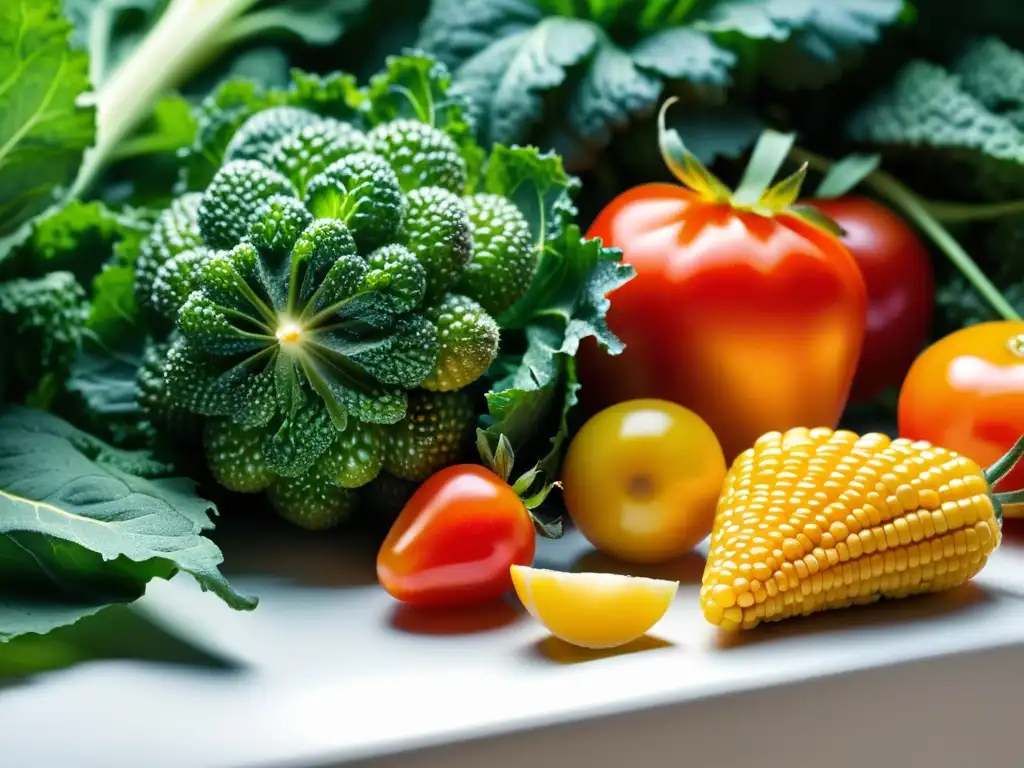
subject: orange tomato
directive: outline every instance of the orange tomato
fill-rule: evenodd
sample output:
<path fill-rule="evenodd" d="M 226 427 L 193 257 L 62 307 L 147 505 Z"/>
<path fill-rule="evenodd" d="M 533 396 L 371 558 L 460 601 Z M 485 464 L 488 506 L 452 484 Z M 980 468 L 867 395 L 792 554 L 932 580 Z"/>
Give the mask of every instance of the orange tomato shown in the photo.
<path fill-rule="evenodd" d="M 948 335 L 925 350 L 914 362 L 902 386 L 898 407 L 899 432 L 902 437 L 929 442 L 965 455 L 985 468 L 1003 456 L 1024 432 L 1024 321 L 997 321 L 970 326 Z M 997 485 L 999 490 L 1016 490 L 1024 488 L 1024 461 Z"/>

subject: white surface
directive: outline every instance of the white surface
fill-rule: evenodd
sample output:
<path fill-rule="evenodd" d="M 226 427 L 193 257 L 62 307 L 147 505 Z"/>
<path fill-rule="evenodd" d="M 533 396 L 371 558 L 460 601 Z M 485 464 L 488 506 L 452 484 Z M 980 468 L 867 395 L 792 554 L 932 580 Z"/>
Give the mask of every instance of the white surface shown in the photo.
<path fill-rule="evenodd" d="M 12 768 L 164 768 L 221 768 L 346 765 L 433 745 L 455 745 L 373 765 L 458 768 L 505 764 L 619 766 L 636 750 L 691 758 L 679 764 L 733 766 L 760 754 L 762 766 L 861 765 L 883 748 L 894 759 L 877 765 L 965 766 L 954 746 L 966 740 L 981 766 L 1019 765 L 1009 714 L 1001 727 L 992 719 L 1018 701 L 1024 686 L 1024 548 L 1006 542 L 974 583 L 947 594 L 842 611 L 765 627 L 739 635 L 721 633 L 702 620 L 697 597 L 702 561 L 694 555 L 663 575 L 683 580 L 676 601 L 645 650 L 610 655 L 579 653 L 548 639 L 544 630 L 516 607 L 474 614 L 475 632 L 441 634 L 442 630 L 468 629 L 466 616 L 402 612 L 372 581 L 372 557 L 343 551 L 336 539 L 305 539 L 300 548 L 288 541 L 247 543 L 243 555 L 228 551 L 229 564 L 278 573 L 274 578 L 233 577 L 235 584 L 260 596 L 262 605 L 253 613 L 235 613 L 185 579 L 154 583 L 142 605 L 150 618 L 240 667 L 225 671 L 125 661 L 91 663 L 30 679 L 23 685 L 0 690 L 0 765 Z M 536 563 L 542 567 L 600 570 L 600 559 L 579 561 L 587 546 L 575 534 L 560 543 L 543 542 Z M 900 664 L 901 669 L 820 681 L 820 677 Z M 503 735 L 544 726 L 546 730 L 511 740 Z M 893 753 L 902 734 L 909 758 Z M 838 754 L 821 761 L 817 744 Z M 686 739 L 702 747 L 680 755 Z M 930 733 L 931 747 L 919 746 L 924 733 Z M 838 752 L 860 752 L 855 763 Z M 911 663 L 958 654 L 931 664 Z"/>

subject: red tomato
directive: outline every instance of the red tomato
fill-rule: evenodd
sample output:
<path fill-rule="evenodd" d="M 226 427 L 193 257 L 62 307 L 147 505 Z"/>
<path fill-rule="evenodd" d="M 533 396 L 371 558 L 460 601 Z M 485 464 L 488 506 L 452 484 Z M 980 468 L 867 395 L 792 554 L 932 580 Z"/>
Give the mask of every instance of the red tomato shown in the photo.
<path fill-rule="evenodd" d="M 912 365 L 901 390 L 898 407 L 899 434 L 909 439 L 924 440 L 967 456 L 985 469 L 1005 454 L 1024 431 L 1024 321 L 997 321 L 970 326 L 948 335 L 925 350 Z M 1024 490 L 1024 461 L 996 486 L 1001 491 Z"/>
<path fill-rule="evenodd" d="M 887 387 L 900 385 L 912 363 L 924 346 L 930 334 L 934 302 L 934 276 L 927 249 L 911 226 L 887 208 L 867 198 L 851 196 L 830 200 L 809 201 L 816 207 L 839 224 L 845 231 L 842 240 L 857 262 L 865 279 L 868 301 L 865 339 L 850 395 L 851 402 L 868 402 Z"/>
<path fill-rule="evenodd" d="M 630 399 L 654 398 L 672 401 L 691 409 L 713 428 L 729 463 L 765 432 L 809 425 L 835 427 L 844 408 L 862 344 L 866 312 L 866 288 L 857 263 L 836 237 L 788 214 L 767 218 L 708 201 L 682 186 L 648 183 L 621 194 L 602 211 L 586 235 L 623 250 L 624 261 L 636 267 L 636 277 L 610 294 L 609 326 L 627 344 L 624 354 L 609 357 L 590 343 L 580 350 L 581 373 L 590 411 Z"/>
<path fill-rule="evenodd" d="M 523 503 L 510 486 L 486 468 L 476 465 L 456 465 L 437 472 L 421 485 L 404 507 L 383 543 L 377 558 L 377 578 L 387 592 L 402 602 L 423 605 L 464 605 L 496 599 L 512 588 L 510 565 L 532 565 L 535 552 L 535 536 L 533 522 Z"/>

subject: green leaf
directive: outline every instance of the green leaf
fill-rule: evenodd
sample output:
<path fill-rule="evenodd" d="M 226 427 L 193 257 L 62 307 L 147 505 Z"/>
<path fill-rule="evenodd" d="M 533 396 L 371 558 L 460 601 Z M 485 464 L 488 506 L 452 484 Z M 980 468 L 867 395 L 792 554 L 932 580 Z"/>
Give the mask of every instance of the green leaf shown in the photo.
<path fill-rule="evenodd" d="M 148 231 L 150 223 L 136 211 L 114 211 L 97 201 L 85 202 L 74 200 L 62 206 L 52 208 L 32 221 L 24 237 L 14 247 L 0 269 L 0 277 L 20 277 L 40 276 L 53 271 L 69 271 L 84 285 L 88 284 L 104 262 L 110 259 L 119 242 L 139 243 Z"/>
<path fill-rule="evenodd" d="M 191 104 L 178 94 L 166 94 L 155 104 L 152 115 L 138 132 L 119 144 L 112 154 L 111 161 L 122 161 L 128 159 L 135 159 L 149 155 L 173 154 L 191 145 L 195 138 L 197 127 Z"/>
<path fill-rule="evenodd" d="M 877 168 L 880 162 L 880 156 L 876 154 L 866 155 L 853 154 L 843 158 L 835 163 L 828 171 L 815 192 L 815 197 L 823 199 L 831 199 L 843 196 L 855 189 L 861 182 Z"/>
<path fill-rule="evenodd" d="M 584 240 L 577 224 L 566 227 L 563 237 L 546 245 L 534 280 L 524 296 L 503 315 L 499 322 L 503 328 L 522 328 L 537 324 L 551 330 L 553 337 L 561 338 L 561 343 L 553 347 L 555 351 L 572 356 L 576 353 L 580 341 L 592 335 L 611 355 L 622 351 L 623 344 L 608 328 L 605 318 L 610 302 L 606 295 L 630 280 L 636 272 L 631 265 L 621 263 L 622 253 L 619 249 L 605 248 L 599 239 Z"/>
<path fill-rule="evenodd" d="M 579 399 L 578 395 L 581 385 L 578 378 L 576 360 L 572 358 L 566 358 L 561 385 L 563 391 L 557 430 L 551 441 L 550 449 L 538 465 L 547 478 L 558 478 L 562 457 L 570 436 L 570 425 L 569 418 L 574 408 L 578 405 Z"/>
<path fill-rule="evenodd" d="M 468 60 L 459 68 L 457 93 L 467 96 L 475 107 L 480 135 L 486 143 L 514 144 L 526 143 L 543 118 L 545 93 L 564 84 L 569 69 L 589 56 L 598 43 L 600 31 L 594 24 L 576 19 L 549 17 L 535 26 L 499 40 Z"/>
<path fill-rule="evenodd" d="M 862 54 L 863 49 L 879 40 L 883 29 L 902 20 L 907 3 L 903 0 L 830 0 L 826 3 L 810 0 L 709 0 L 698 5 L 698 9 L 689 21 L 692 26 L 717 38 L 728 48 L 736 38 L 758 41 L 761 45 L 757 62 L 762 75 L 774 84 L 786 88 L 816 88 L 834 80 Z"/>
<path fill-rule="evenodd" d="M 1011 48 L 998 38 L 989 37 L 971 41 L 952 67 L 953 74 L 959 77 L 961 87 L 988 110 L 1003 115 L 1024 131 L 1024 52 Z"/>
<path fill-rule="evenodd" d="M 509 147 L 498 145 L 493 148 L 485 173 L 484 191 L 511 199 L 525 216 L 531 227 L 538 249 L 550 238 L 557 237 L 564 227 L 566 220 L 576 214 L 571 198 L 579 188 L 579 180 L 566 174 L 560 157 L 552 152 L 543 153 L 534 147 Z"/>
<path fill-rule="evenodd" d="M 669 80 L 681 80 L 697 85 L 717 87 L 730 85 L 731 71 L 737 60 L 736 54 L 724 49 L 714 42 L 706 32 L 680 26 L 660 30 L 642 40 L 633 47 L 631 54 L 637 67 L 657 73 Z"/>
<path fill-rule="evenodd" d="M 846 127 L 850 138 L 879 152 L 896 167 L 914 172 L 924 179 L 956 188 L 962 198 L 965 192 L 983 199 L 1000 200 L 1024 195 L 1024 133 L 1008 117 L 994 114 L 962 89 L 958 79 L 938 65 L 916 59 L 903 67 L 892 83 L 854 113 Z"/>
<path fill-rule="evenodd" d="M 336 42 L 346 30 L 349 24 L 366 10 L 371 0 L 293 0 L 287 3 L 269 4 L 250 13 L 245 19 L 247 36 L 270 35 L 285 32 L 293 34 L 309 45 L 325 46 Z"/>
<path fill-rule="evenodd" d="M 71 183 L 76 175 L 86 149 L 93 143 L 95 132 L 93 107 L 85 105 L 81 97 L 89 90 L 87 54 L 69 45 L 72 26 L 62 15 L 59 0 L 5 0 L 0 6 L 0 135 L 0 238 L 10 235 L 21 225 L 51 205 L 60 189 Z"/>
<path fill-rule="evenodd" d="M 656 106 L 663 88 L 662 78 L 639 67 L 630 55 L 604 35 L 569 104 L 569 127 L 589 146 L 605 146 L 610 142 L 614 130 L 627 126 L 636 116 L 650 113 Z"/>
<path fill-rule="evenodd" d="M 213 504 L 194 495 L 194 483 L 180 478 L 144 478 L 156 468 L 145 456 L 118 451 L 51 415 L 20 408 L 10 408 L 0 413 L 0 576 L 0 642 L 29 633 L 41 634 L 95 613 L 109 605 L 132 602 L 144 593 L 146 585 L 153 577 L 168 578 L 180 570 L 192 575 L 204 591 L 213 591 L 235 609 L 254 609 L 257 600 L 236 593 L 218 570 L 223 554 L 203 533 L 212 527 Z"/>
<path fill-rule="evenodd" d="M 817 87 L 834 79 L 880 37 L 882 29 L 902 19 L 904 0 L 654 0 L 645 3 L 629 0 L 433 0 L 417 43 L 452 68 L 455 91 L 471 96 L 480 138 L 486 144 L 530 144 L 557 148 L 574 170 L 593 167 L 616 134 L 650 115 L 665 92 L 685 94 L 696 104 L 721 103 L 738 64 L 757 69 L 753 74 L 787 88 Z"/>

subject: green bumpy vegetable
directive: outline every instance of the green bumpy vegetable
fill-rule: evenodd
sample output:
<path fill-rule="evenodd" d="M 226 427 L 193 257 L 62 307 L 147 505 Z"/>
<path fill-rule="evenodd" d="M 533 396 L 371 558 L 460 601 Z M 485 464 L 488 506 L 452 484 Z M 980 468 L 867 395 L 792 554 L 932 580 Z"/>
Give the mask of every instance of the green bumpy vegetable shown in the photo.
<path fill-rule="evenodd" d="M 483 376 L 498 355 L 499 327 L 483 302 L 497 308 L 510 305 L 526 292 L 538 263 L 527 222 L 512 202 L 494 194 L 470 195 L 467 165 L 454 138 L 426 122 L 400 117 L 371 126 L 345 122 L 293 107 L 276 106 L 253 114 L 229 140 L 222 164 L 204 191 L 183 195 L 163 214 L 145 245 L 135 285 L 141 304 L 176 328 L 161 364 L 140 375 L 140 396 L 151 413 L 188 412 L 204 419 L 203 442 L 212 475 L 229 491 L 265 494 L 283 518 L 313 530 L 334 526 L 348 516 L 356 498 L 351 491 L 372 482 L 384 469 L 406 480 L 421 480 L 461 455 L 476 423 L 474 400 L 463 390 Z"/>
<path fill-rule="evenodd" d="M 89 312 L 89 304 L 84 290 L 71 273 L 59 271 L 36 278 L 17 278 L 0 284 L 0 357 L 3 361 L 0 371 L 0 402 L 6 397 L 31 400 L 34 393 L 60 384 L 76 358 Z"/>
<path fill-rule="evenodd" d="M 201 253 L 203 244 L 198 222 L 198 212 L 201 196 L 196 193 L 188 193 L 176 199 L 160 215 L 147 238 L 142 242 L 136 266 L 134 291 L 139 307 L 147 318 L 153 323 L 159 318 L 173 322 L 173 307 L 162 310 L 155 305 L 154 286 L 159 270 L 175 256 L 198 249 Z"/>
<path fill-rule="evenodd" d="M 546 471 L 554 473 L 565 429 L 563 413 L 575 403 L 577 386 L 569 364 L 582 338 L 593 337 L 613 355 L 623 347 L 604 322 L 609 293 L 633 275 L 618 251 L 584 239 L 573 221 L 578 180 L 566 174 L 560 156 L 528 147 L 494 146 L 489 153 L 478 144 L 466 100 L 451 90 L 448 69 L 419 51 L 395 56 L 363 88 L 343 72 L 321 77 L 294 71 L 288 88 L 266 90 L 231 80 L 201 106 L 196 141 L 182 159 L 182 193 L 149 234 L 135 286 L 139 303 L 148 308 L 161 353 L 139 376 L 139 401 L 154 423 L 173 423 L 182 412 L 194 417 L 212 477 L 233 492 L 262 494 L 284 519 L 317 531 L 344 522 L 358 505 L 392 511 L 419 482 L 453 462 L 472 460 L 474 430 L 482 428 L 544 453 Z"/>

